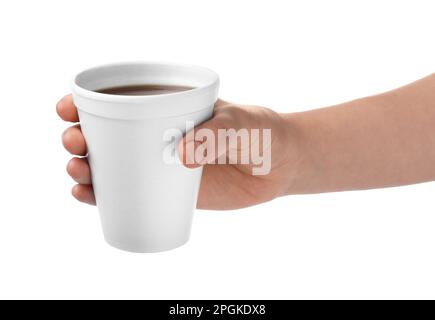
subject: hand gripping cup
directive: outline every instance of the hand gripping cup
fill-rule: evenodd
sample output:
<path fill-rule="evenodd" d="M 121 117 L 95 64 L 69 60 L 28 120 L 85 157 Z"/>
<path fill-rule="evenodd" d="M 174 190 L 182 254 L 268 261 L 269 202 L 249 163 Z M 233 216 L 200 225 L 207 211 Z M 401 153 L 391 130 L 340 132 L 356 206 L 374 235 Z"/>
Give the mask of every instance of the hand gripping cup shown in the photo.
<path fill-rule="evenodd" d="M 156 252 L 172 249 L 182 245 L 188 241 L 203 168 L 192 169 L 186 168 L 180 163 L 172 163 L 164 160 L 164 153 L 171 144 L 176 146 L 178 141 L 166 141 L 163 136 L 170 130 L 186 131 L 186 123 L 198 124 L 212 117 L 214 104 L 217 100 L 219 81 L 217 74 L 208 69 L 196 66 L 161 63 L 123 63 L 101 66 L 83 71 L 74 78 L 72 91 L 74 102 L 78 109 L 81 127 L 88 147 L 88 158 L 91 170 L 93 185 L 105 239 L 109 244 L 120 249 L 136 252 Z M 191 90 L 165 94 L 136 96 L 106 94 L 95 92 L 104 88 L 140 85 L 148 85 L 192 86 Z"/>

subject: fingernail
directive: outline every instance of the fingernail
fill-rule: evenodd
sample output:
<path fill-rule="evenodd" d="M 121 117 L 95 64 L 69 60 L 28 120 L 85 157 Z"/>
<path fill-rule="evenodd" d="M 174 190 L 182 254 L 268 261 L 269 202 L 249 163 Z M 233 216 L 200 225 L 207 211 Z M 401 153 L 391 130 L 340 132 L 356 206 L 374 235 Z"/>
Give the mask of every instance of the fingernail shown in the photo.
<path fill-rule="evenodd" d="M 191 164 L 195 164 L 195 141 L 188 141 L 185 146 L 185 154 L 186 164 L 193 165 Z"/>

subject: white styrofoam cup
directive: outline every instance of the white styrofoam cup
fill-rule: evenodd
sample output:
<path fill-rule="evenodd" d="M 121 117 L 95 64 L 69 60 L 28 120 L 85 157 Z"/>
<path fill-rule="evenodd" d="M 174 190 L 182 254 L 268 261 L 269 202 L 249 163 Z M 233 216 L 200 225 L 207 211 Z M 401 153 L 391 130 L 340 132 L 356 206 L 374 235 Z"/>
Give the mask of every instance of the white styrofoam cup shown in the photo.
<path fill-rule="evenodd" d="M 100 66 L 80 72 L 74 79 L 72 87 L 74 102 L 78 109 L 81 126 L 87 145 L 93 185 L 105 239 L 109 244 L 120 249 L 136 252 L 154 252 L 172 249 L 186 243 L 189 238 L 193 213 L 196 203 L 203 168 L 189 169 L 178 163 L 168 163 L 164 158 L 163 154 L 170 144 L 176 145 L 176 141 L 169 142 L 164 140 L 164 133 L 171 129 L 177 129 L 184 133 L 188 122 L 192 122 L 196 125 L 212 117 L 214 104 L 217 99 L 219 80 L 216 73 L 206 68 L 196 66 L 165 63 L 123 63 Z M 139 84 L 180 85 L 195 88 L 191 90 L 167 94 L 143 96 L 130 96 L 103 94 L 94 91 L 104 88 Z"/>

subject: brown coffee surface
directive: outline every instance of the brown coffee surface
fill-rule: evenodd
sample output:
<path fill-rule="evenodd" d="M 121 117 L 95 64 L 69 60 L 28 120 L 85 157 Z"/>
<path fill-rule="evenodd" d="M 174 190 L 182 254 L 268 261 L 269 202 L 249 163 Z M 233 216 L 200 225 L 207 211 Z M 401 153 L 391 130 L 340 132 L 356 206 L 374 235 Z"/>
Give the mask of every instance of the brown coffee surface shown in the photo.
<path fill-rule="evenodd" d="M 182 86 L 167 85 L 147 84 L 141 85 L 133 85 L 123 86 L 111 87 L 95 90 L 96 92 L 100 93 L 116 95 L 137 96 L 158 95 L 185 91 L 193 89 L 192 87 Z"/>

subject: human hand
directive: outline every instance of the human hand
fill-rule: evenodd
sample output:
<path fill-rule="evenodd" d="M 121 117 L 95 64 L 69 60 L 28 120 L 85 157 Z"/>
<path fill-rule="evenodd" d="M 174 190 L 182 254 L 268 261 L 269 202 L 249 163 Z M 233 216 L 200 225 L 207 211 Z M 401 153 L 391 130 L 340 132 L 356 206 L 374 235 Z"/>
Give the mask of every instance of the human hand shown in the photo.
<path fill-rule="evenodd" d="M 224 154 L 216 154 L 216 157 L 207 157 L 207 163 L 195 161 L 195 157 L 189 154 L 189 150 L 195 151 L 202 146 L 200 141 L 187 134 L 179 144 L 180 156 L 187 167 L 197 167 L 204 164 L 204 169 L 197 204 L 198 209 L 214 209 L 218 210 L 242 208 L 268 201 L 278 196 L 286 194 L 298 161 L 298 156 L 296 138 L 287 119 L 272 110 L 263 107 L 237 105 L 219 100 L 215 106 L 213 118 L 195 128 L 196 133 L 203 129 L 209 129 L 218 140 L 218 129 L 233 129 L 237 131 L 241 129 L 271 129 L 271 138 L 270 142 L 263 140 L 260 132 L 260 149 L 271 154 L 270 172 L 264 175 L 254 175 L 253 170 L 258 164 L 251 161 L 240 163 L 210 164 L 213 160 L 229 158 L 232 150 L 239 156 L 252 147 L 252 142 L 244 146 L 237 145 L 234 151 L 234 146 L 228 145 Z M 72 192 L 73 196 L 80 201 L 90 204 L 96 203 L 92 185 L 90 168 L 86 159 L 87 150 L 85 140 L 78 123 L 64 131 L 62 138 L 64 147 L 73 155 L 82 156 L 72 158 L 67 165 L 67 172 L 78 184 L 73 187 Z M 63 120 L 75 123 L 79 121 L 77 110 L 73 103 L 71 95 L 67 95 L 57 105 L 57 112 Z M 193 143 L 193 149 L 185 148 L 189 143 Z M 216 147 L 219 142 L 215 142 Z"/>

